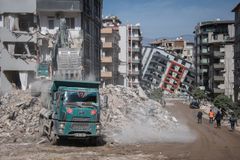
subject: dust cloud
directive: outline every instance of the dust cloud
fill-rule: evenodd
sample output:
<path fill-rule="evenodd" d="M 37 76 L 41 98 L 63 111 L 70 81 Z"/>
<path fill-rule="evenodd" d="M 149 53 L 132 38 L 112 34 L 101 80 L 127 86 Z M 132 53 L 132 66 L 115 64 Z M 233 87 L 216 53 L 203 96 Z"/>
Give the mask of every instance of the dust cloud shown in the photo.
<path fill-rule="evenodd" d="M 150 143 L 172 142 L 186 143 L 190 143 L 196 140 L 196 134 L 192 131 L 186 126 L 182 124 L 180 124 L 174 128 L 171 128 L 173 126 L 169 126 L 170 128 L 164 128 L 160 129 L 153 127 L 151 122 L 147 121 L 140 123 L 136 121 L 135 122 L 131 122 L 122 127 L 120 133 L 114 135 L 114 138 L 118 143 L 123 144 Z"/>
<path fill-rule="evenodd" d="M 101 95 L 108 95 L 108 108 L 102 110 L 101 120 L 103 127 L 103 132 L 106 137 L 106 141 L 109 142 L 121 144 L 135 144 L 148 143 L 171 142 L 177 142 L 184 143 L 193 142 L 196 138 L 196 134 L 192 131 L 183 123 L 177 120 L 164 106 L 157 102 L 147 98 L 141 97 L 138 90 L 136 90 L 119 86 L 113 86 L 109 85 L 101 89 Z"/>
<path fill-rule="evenodd" d="M 49 103 L 50 97 L 49 99 L 50 93 L 49 95 L 50 88 L 52 84 L 52 81 L 48 80 L 38 80 L 30 84 L 30 88 L 29 86 L 31 93 L 31 95 L 36 97 L 40 97 L 41 105 L 42 103 L 43 107 L 47 108 Z"/>

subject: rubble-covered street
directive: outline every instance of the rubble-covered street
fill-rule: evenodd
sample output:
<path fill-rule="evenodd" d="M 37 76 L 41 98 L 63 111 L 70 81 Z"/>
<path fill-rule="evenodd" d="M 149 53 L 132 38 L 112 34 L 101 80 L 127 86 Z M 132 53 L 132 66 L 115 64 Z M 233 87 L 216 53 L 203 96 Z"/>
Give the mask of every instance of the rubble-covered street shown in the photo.
<path fill-rule="evenodd" d="M 28 91 L 25 92 L 16 90 L 11 93 L 1 97 L 1 107 L 0 118 L 1 122 L 0 133 L 1 140 L 0 149 L 0 159 L 3 160 L 48 159 L 46 160 L 62 159 L 67 160 L 78 159 L 89 160 L 91 159 L 102 160 L 106 159 L 111 160 L 120 159 L 124 160 L 131 159 L 150 159 L 216 159 L 239 159 L 238 152 L 240 147 L 239 136 L 239 132 L 229 132 L 227 128 L 217 129 L 208 125 L 207 120 L 201 125 L 196 123 L 196 117 L 197 110 L 191 110 L 187 105 L 183 104 L 179 101 L 167 101 L 167 106 L 165 107 L 158 103 L 149 99 L 142 94 L 140 90 L 133 90 L 124 88 L 119 86 L 115 87 L 110 85 L 100 91 L 102 95 L 108 95 L 109 104 L 107 108 L 103 108 L 101 118 L 106 144 L 101 146 L 91 146 L 83 141 L 78 142 L 73 140 L 65 141 L 58 146 L 52 146 L 43 137 L 38 139 L 38 114 L 41 104 L 40 99 L 32 97 Z"/>

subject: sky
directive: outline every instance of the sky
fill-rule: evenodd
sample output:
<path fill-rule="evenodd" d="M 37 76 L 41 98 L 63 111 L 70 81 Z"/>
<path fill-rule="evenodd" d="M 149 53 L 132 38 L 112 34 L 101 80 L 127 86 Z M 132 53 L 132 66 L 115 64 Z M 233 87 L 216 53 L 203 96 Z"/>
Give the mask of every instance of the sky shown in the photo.
<path fill-rule="evenodd" d="M 239 0 L 104 0 L 103 9 L 103 16 L 115 15 L 119 17 L 123 24 L 133 24 L 140 23 L 143 37 L 148 38 L 171 37 L 176 37 L 182 35 L 193 34 L 194 28 L 198 22 L 204 21 L 215 20 L 219 18 L 222 20 L 234 20 L 234 13 L 230 11 L 239 3 Z"/>

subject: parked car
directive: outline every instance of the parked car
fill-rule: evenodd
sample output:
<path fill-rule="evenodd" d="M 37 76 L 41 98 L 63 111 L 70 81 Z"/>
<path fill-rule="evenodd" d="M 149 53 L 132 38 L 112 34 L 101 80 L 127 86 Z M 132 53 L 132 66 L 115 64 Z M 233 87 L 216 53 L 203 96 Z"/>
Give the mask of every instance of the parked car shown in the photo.
<path fill-rule="evenodd" d="M 200 107 L 199 102 L 197 100 L 193 100 L 190 104 L 190 108 L 195 109 L 199 109 Z"/>

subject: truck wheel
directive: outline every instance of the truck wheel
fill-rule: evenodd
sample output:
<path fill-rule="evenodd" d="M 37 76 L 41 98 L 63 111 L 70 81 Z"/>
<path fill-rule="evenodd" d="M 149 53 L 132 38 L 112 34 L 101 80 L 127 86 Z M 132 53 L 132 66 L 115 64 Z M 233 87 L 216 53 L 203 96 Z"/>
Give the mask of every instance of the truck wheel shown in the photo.
<path fill-rule="evenodd" d="M 50 132 L 50 136 L 49 139 L 51 144 L 53 145 L 57 145 L 59 141 L 58 138 L 54 132 L 53 127 L 52 127 Z"/>
<path fill-rule="evenodd" d="M 102 145 L 102 141 L 101 137 L 94 137 L 90 138 L 89 142 L 90 140 L 90 145 L 94 146 L 98 146 Z"/>
<path fill-rule="evenodd" d="M 45 136 L 46 136 L 46 133 L 44 131 L 45 127 L 44 129 L 44 122 L 43 118 L 40 117 L 39 120 L 39 135 L 40 137 Z"/>

